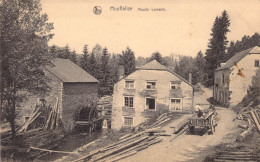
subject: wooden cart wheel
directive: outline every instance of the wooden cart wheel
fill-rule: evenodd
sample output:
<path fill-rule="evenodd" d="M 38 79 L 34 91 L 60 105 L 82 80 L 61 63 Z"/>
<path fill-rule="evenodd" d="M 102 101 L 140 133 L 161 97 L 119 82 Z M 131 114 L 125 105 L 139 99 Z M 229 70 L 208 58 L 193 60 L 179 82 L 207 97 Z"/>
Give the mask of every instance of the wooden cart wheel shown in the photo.
<path fill-rule="evenodd" d="M 189 126 L 189 130 L 191 134 L 194 134 L 195 127 L 193 126 Z"/>

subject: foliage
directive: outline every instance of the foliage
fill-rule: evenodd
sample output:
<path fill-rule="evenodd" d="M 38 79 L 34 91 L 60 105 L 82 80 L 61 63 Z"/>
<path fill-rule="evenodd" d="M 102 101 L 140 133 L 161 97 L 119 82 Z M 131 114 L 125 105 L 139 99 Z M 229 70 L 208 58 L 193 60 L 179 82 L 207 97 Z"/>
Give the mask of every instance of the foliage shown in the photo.
<path fill-rule="evenodd" d="M 52 56 L 57 58 L 68 59 L 73 62 L 73 63 L 78 64 L 78 57 L 77 57 L 78 55 L 75 50 L 71 51 L 69 45 L 67 45 L 64 47 L 59 47 L 55 45 L 53 45 L 49 48 L 49 52 Z"/>
<path fill-rule="evenodd" d="M 94 77 L 98 79 L 99 77 L 99 67 L 96 60 L 94 53 L 92 52 L 89 59 L 89 74 L 90 74 Z"/>
<path fill-rule="evenodd" d="M 225 57 L 223 62 L 225 62 L 237 53 L 247 49 L 251 48 L 255 46 L 260 46 L 260 35 L 257 33 L 255 33 L 255 34 L 250 37 L 251 36 L 246 36 L 246 35 L 242 37 L 242 39 L 235 42 L 233 41 L 231 41 L 227 50 L 227 55 Z"/>
<path fill-rule="evenodd" d="M 100 73 L 101 75 L 99 80 L 100 82 L 99 90 L 99 94 L 102 96 L 111 94 L 110 87 L 109 89 L 110 76 L 110 72 L 108 62 L 109 64 L 109 57 L 108 52 L 106 46 L 103 50 L 103 51 L 101 59 L 101 69 Z"/>
<path fill-rule="evenodd" d="M 135 71 L 135 56 L 133 51 L 128 47 L 127 48 L 125 51 L 122 51 L 122 55 L 120 55 L 120 62 L 119 64 L 124 66 L 124 69 L 125 75 L 128 75 Z"/>
<path fill-rule="evenodd" d="M 209 38 L 208 48 L 205 54 L 206 54 L 205 58 L 206 62 L 205 71 L 207 73 L 208 77 L 208 79 L 206 83 L 207 86 L 212 86 L 213 84 L 214 71 L 220 64 L 223 60 L 224 56 L 225 56 L 228 42 L 227 39 L 227 34 L 230 30 L 229 31 L 230 22 L 229 17 L 226 11 L 224 10 L 222 13 L 221 17 L 219 17 L 217 16 L 213 25 L 212 30 L 211 28 L 212 33 L 210 34 L 212 38 L 210 40 Z"/>
<path fill-rule="evenodd" d="M 99 44 L 97 44 L 93 47 L 92 52 L 95 56 L 97 64 L 100 65 L 101 63 L 101 59 L 103 50 L 101 45 Z"/>
<path fill-rule="evenodd" d="M 13 141 L 15 143 L 15 124 L 16 110 L 21 102 L 25 99 L 28 93 L 36 94 L 43 94 L 48 92 L 49 88 L 47 83 L 48 79 L 44 75 L 42 67 L 49 64 L 51 57 L 48 52 L 47 42 L 54 36 L 50 32 L 53 28 L 53 24 L 48 22 L 48 18 L 46 14 L 41 14 L 41 5 L 39 0 L 29 0 L 25 1 L 11 0 L 2 0 L 2 7 L 1 20 L 2 28 L 1 33 L 2 37 L 1 42 L 2 44 L 1 49 L 3 54 L 2 59 L 2 66 L 3 72 L 1 78 L 1 84 L 3 87 L 1 90 L 1 106 L 2 118 L 6 119 L 11 125 Z M 19 93 L 22 91 L 26 91 L 27 93 Z"/>
<path fill-rule="evenodd" d="M 164 60 L 159 52 L 154 52 L 150 58 L 148 59 L 149 61 L 147 62 L 150 62 L 154 60 L 158 61 L 159 63 L 165 66 L 167 66 L 168 65 L 166 60 Z"/>
<path fill-rule="evenodd" d="M 195 84 L 200 83 L 204 83 L 205 77 L 204 69 L 205 65 L 205 58 L 203 57 L 203 53 L 200 51 L 199 51 L 194 61 L 194 66 L 192 72 L 192 83 Z"/>
<path fill-rule="evenodd" d="M 118 72 L 119 64 L 118 66 L 119 60 L 119 55 L 117 55 L 113 54 L 109 62 L 110 75 L 111 81 L 109 85 L 111 93 L 113 92 L 113 88 L 115 83 L 119 80 L 119 76 Z"/>
<path fill-rule="evenodd" d="M 90 69 L 89 64 L 90 64 L 89 57 L 88 46 L 86 45 L 84 45 L 83 50 L 83 54 L 80 58 L 79 61 L 80 67 L 86 71 L 86 72 L 90 73 Z"/>
<path fill-rule="evenodd" d="M 189 79 L 189 73 L 192 73 L 194 67 L 195 61 L 192 57 L 190 57 L 184 56 L 180 61 L 175 67 L 174 72 L 175 72 L 187 80 Z"/>

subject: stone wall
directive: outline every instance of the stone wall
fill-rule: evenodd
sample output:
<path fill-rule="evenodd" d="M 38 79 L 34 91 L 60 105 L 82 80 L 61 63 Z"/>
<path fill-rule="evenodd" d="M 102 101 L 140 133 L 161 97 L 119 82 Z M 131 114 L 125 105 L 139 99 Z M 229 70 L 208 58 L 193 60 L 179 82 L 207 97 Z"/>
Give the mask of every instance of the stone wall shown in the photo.
<path fill-rule="evenodd" d="M 230 105 L 235 105 L 242 101 L 243 97 L 247 94 L 247 92 L 252 84 L 252 79 L 254 75 L 255 75 L 258 68 L 259 67 L 255 67 L 255 60 L 260 60 L 260 55 L 258 54 L 250 54 L 245 57 L 229 69 L 219 70 L 215 72 L 215 76 L 214 95 L 214 99 L 222 104 L 227 106 Z M 222 80 L 222 75 L 224 75 L 225 80 L 223 84 Z"/>
<path fill-rule="evenodd" d="M 224 106 L 228 106 L 230 103 L 230 94 L 229 90 L 230 82 L 230 70 L 228 69 L 225 69 L 217 71 L 215 73 L 214 93 L 213 96 L 215 101 L 216 101 L 220 104 Z M 224 77 L 224 82 L 223 80 Z"/>
<path fill-rule="evenodd" d="M 61 110 L 62 104 L 62 98 L 63 84 L 60 79 L 57 78 L 52 74 L 47 71 L 44 71 L 45 75 L 50 78 L 50 82 L 47 84 L 51 87 L 51 91 L 48 93 L 44 95 L 39 95 L 37 96 L 28 94 L 28 100 L 24 101 L 21 105 L 21 109 L 18 110 L 18 114 L 17 123 L 20 124 L 24 122 L 24 117 L 26 116 L 30 116 L 31 112 L 34 110 L 35 106 L 39 99 L 44 99 L 48 102 L 46 104 L 52 107 L 54 106 L 56 102 L 56 98 L 58 98 L 58 109 Z"/>
<path fill-rule="evenodd" d="M 65 131 L 69 132 L 73 130 L 75 125 L 75 121 L 77 120 L 77 115 L 79 114 L 80 108 L 80 107 L 85 106 L 92 104 L 93 101 L 97 101 L 98 85 L 98 83 L 64 83 L 64 88 L 62 102 L 63 107 L 62 108 L 62 120 L 65 130 Z"/>
<path fill-rule="evenodd" d="M 260 54 L 250 54 L 237 63 L 237 66 L 233 66 L 231 69 L 230 80 L 230 86 L 229 90 L 231 91 L 231 96 L 230 94 L 231 101 L 230 101 L 232 105 L 235 105 L 242 101 L 243 97 L 245 97 L 247 93 L 247 92 L 252 84 L 252 79 L 254 75 L 255 75 L 258 68 L 259 67 L 255 67 L 255 59 L 260 60 Z M 240 68 L 241 71 L 241 75 L 239 75 L 240 73 L 238 73 Z"/>
<path fill-rule="evenodd" d="M 152 115 L 156 113 L 156 111 L 169 110 L 170 102 L 171 98 L 182 98 L 182 108 L 181 112 L 191 113 L 193 109 L 193 87 L 185 82 L 179 79 L 178 77 L 167 71 L 151 70 L 138 70 L 128 76 L 114 85 L 113 103 L 112 112 L 112 129 L 119 129 L 123 126 L 124 122 L 124 117 L 134 117 L 134 127 L 145 121 Z M 125 107 L 124 104 L 124 96 L 132 96 L 134 101 L 133 108 Z M 146 108 L 146 98 L 155 98 L 155 110 L 151 110 Z M 156 81 L 156 90 L 146 90 L 146 81 Z M 125 80 L 134 80 L 134 89 L 124 89 L 125 84 Z M 178 81 L 180 84 L 180 89 L 172 90 L 170 85 L 171 81 Z"/>

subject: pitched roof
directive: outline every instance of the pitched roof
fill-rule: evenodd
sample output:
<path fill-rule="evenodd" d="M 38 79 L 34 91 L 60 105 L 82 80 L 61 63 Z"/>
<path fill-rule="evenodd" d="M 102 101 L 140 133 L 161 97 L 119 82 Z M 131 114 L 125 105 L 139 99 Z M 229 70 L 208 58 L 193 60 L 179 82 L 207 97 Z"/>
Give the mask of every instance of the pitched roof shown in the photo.
<path fill-rule="evenodd" d="M 240 52 L 236 54 L 232 57 L 225 63 L 224 62 L 223 66 L 220 67 L 216 70 L 226 69 L 231 68 L 233 66 L 246 56 L 250 54 L 260 54 L 260 48 L 258 46 L 254 46 L 256 47 L 250 48 L 248 49 Z"/>
<path fill-rule="evenodd" d="M 139 69 L 146 70 L 167 70 L 167 66 L 166 68 L 165 66 L 160 64 L 157 60 L 154 60 L 140 67 Z"/>
<path fill-rule="evenodd" d="M 96 79 L 84 70 L 74 63 L 67 59 L 56 58 L 52 60 L 52 62 L 54 66 L 46 66 L 46 70 L 48 71 L 64 82 L 90 82 L 94 83 L 99 81 Z"/>
<path fill-rule="evenodd" d="M 191 83 L 176 73 L 171 70 L 165 66 L 161 64 L 156 60 L 154 60 L 146 64 L 139 68 L 139 70 L 158 70 L 167 71 L 171 73 L 176 76 L 181 80 L 192 86 L 193 86 Z"/>

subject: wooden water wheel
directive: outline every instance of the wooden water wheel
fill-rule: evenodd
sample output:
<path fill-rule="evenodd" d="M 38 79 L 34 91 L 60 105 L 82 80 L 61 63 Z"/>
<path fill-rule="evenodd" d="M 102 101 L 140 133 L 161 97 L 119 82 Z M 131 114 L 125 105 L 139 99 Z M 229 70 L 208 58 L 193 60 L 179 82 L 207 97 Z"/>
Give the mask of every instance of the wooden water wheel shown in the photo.
<path fill-rule="evenodd" d="M 92 106 L 82 106 L 80 109 L 77 120 L 76 125 L 77 123 L 77 129 L 78 127 L 80 131 L 84 131 L 91 132 L 96 130 L 102 128 L 102 122 L 103 118 L 98 116 L 98 112 L 96 108 Z"/>

